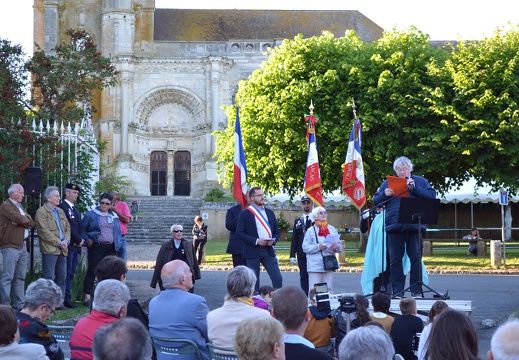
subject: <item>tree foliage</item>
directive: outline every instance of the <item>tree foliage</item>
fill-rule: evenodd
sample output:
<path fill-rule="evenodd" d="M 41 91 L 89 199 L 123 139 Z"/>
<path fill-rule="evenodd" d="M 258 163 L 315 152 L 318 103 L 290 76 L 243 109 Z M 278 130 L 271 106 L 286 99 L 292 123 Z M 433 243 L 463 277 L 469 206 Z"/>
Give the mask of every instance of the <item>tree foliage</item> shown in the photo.
<path fill-rule="evenodd" d="M 303 115 L 312 99 L 319 121 L 317 125 L 317 141 L 323 190 L 330 192 L 340 188 L 344 161 L 353 120 L 352 103 L 353 98 L 363 127 L 362 151 L 365 168 L 367 193 L 372 194 L 388 174 L 393 175 L 392 162 L 403 154 L 415 163 L 415 174 L 425 176 L 441 193 L 473 176 L 479 181 L 515 189 L 517 179 L 511 168 L 518 162 L 513 157 L 516 147 L 514 142 L 517 118 L 517 32 L 513 31 L 477 43 L 461 42 L 456 46 L 434 47 L 427 36 L 413 27 L 403 31 L 385 32 L 383 37 L 372 43 L 365 43 L 352 31 L 337 39 L 330 33 L 306 39 L 300 35 L 272 50 L 267 61 L 245 81 L 241 81 L 237 95 L 250 186 L 259 184 L 269 193 L 286 192 L 293 196 L 301 192 L 306 164 L 307 148 Z M 217 133 L 217 156 L 226 187 L 232 182 L 232 173 L 235 115 L 233 106 L 225 108 L 229 118 L 228 128 Z"/>

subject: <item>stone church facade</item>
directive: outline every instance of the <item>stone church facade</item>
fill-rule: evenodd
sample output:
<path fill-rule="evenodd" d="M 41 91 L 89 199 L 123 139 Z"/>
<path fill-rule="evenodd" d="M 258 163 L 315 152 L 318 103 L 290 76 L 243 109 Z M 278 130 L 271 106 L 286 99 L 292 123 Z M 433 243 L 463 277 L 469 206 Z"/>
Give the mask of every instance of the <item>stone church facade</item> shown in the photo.
<path fill-rule="evenodd" d="M 131 183 L 131 187 L 123 191 L 128 195 L 155 195 L 200 197 L 217 185 L 216 164 L 212 156 L 215 151 L 215 140 L 210 133 L 227 127 L 227 120 L 221 105 L 231 104 L 239 82 L 246 78 L 266 60 L 266 51 L 301 33 L 308 37 L 321 34 L 325 29 L 340 37 L 349 29 L 355 30 L 364 41 L 372 41 L 382 36 L 383 29 L 356 11 L 217 10 L 156 9 L 154 0 L 34 0 L 34 43 L 48 53 L 55 45 L 68 41 L 65 32 L 71 28 L 84 30 L 90 34 L 104 56 L 110 58 L 120 72 L 118 85 L 104 90 L 96 96 L 95 106 L 99 110 L 93 116 L 97 137 L 107 143 L 107 150 L 101 160 L 108 163 L 117 162 L 117 174 L 126 176 Z"/>

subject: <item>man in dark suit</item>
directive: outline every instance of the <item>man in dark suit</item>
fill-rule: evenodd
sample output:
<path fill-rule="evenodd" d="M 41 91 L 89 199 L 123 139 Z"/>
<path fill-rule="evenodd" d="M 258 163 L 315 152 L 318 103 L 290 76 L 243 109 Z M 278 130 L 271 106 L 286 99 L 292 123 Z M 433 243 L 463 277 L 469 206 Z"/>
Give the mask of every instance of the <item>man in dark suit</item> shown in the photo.
<path fill-rule="evenodd" d="M 301 204 L 304 214 L 295 220 L 293 228 L 291 248 L 290 253 L 290 262 L 293 264 L 298 264 L 300 271 L 300 285 L 306 295 L 308 295 L 309 287 L 309 278 L 307 270 L 307 266 L 306 255 L 302 248 L 302 244 L 306 233 L 306 230 L 312 226 L 312 222 L 309 217 L 313 207 L 311 200 L 306 196 L 302 196 L 301 200 Z M 297 260 L 295 257 L 297 253 Z"/>
<path fill-rule="evenodd" d="M 75 308 L 71 295 L 72 282 L 80 260 L 82 247 L 85 241 L 82 237 L 82 232 L 81 215 L 79 211 L 75 206 L 78 197 L 81 190 L 79 186 L 68 182 L 65 187 L 65 200 L 58 205 L 63 210 L 70 225 L 71 238 L 68 247 L 66 285 L 64 297 L 64 306 L 71 308 Z"/>
<path fill-rule="evenodd" d="M 265 202 L 263 190 L 259 187 L 252 187 L 249 191 L 249 207 L 241 211 L 238 221 L 236 236 L 239 241 L 243 242 L 243 257 L 247 262 L 247 266 L 255 272 L 257 279 L 255 289 L 255 293 L 259 291 L 260 267 L 261 263 L 269 275 L 272 282 L 272 286 L 277 289 L 282 287 L 282 276 L 279 267 L 274 247 L 280 237 L 280 233 L 275 216 L 273 211 L 264 207 Z"/>
<path fill-rule="evenodd" d="M 332 356 L 325 352 L 317 349 L 310 341 L 304 338 L 304 333 L 310 322 L 310 311 L 308 307 L 308 299 L 300 287 L 293 285 L 288 285 L 274 292 L 272 300 L 272 316 L 282 323 L 285 329 L 285 333 L 283 339 L 285 346 L 285 360 L 333 360 Z"/>
<path fill-rule="evenodd" d="M 240 213 L 242 210 L 241 204 L 236 204 L 227 210 L 226 217 L 226 221 L 225 226 L 230 232 L 229 236 L 229 240 L 227 248 L 226 253 L 232 254 L 233 268 L 240 265 L 247 266 L 246 260 L 242 257 L 243 251 L 243 243 L 236 238 L 236 230 Z"/>

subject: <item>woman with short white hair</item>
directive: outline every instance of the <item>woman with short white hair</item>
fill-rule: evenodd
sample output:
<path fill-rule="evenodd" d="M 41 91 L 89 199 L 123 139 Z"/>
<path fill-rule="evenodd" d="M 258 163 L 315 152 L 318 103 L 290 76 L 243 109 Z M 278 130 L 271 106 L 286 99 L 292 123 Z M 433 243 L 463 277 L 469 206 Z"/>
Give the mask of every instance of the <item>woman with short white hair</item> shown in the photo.
<path fill-rule="evenodd" d="M 329 236 L 340 236 L 334 226 L 328 224 L 327 219 L 327 213 L 325 209 L 319 206 L 313 209 L 310 217 L 315 224 L 307 230 L 304 239 L 302 246 L 303 250 L 307 255 L 307 269 L 309 276 L 309 289 L 313 288 L 315 283 L 327 283 L 330 292 L 333 288 L 333 270 L 325 270 L 323 260 L 325 256 L 333 256 L 342 251 L 342 245 L 340 241 L 334 242 L 330 244 L 326 245 L 324 240 Z"/>

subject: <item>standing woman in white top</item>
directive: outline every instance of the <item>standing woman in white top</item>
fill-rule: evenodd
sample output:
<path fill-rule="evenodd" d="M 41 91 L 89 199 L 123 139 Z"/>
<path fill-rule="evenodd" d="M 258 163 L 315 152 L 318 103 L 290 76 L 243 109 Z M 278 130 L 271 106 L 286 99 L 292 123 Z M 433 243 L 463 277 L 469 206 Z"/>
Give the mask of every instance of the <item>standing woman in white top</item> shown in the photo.
<path fill-rule="evenodd" d="M 340 236 L 334 226 L 328 224 L 327 219 L 327 211 L 322 207 L 315 207 L 309 217 L 316 223 L 306 231 L 302 246 L 303 250 L 307 255 L 307 269 L 309 276 L 309 289 L 312 289 L 316 283 L 326 282 L 330 293 L 333 289 L 333 271 L 328 271 L 324 270 L 323 260 L 323 256 L 332 255 L 342 251 L 342 245 L 340 241 L 334 242 L 328 247 L 324 243 L 325 239 L 328 235 L 335 236 Z"/>

